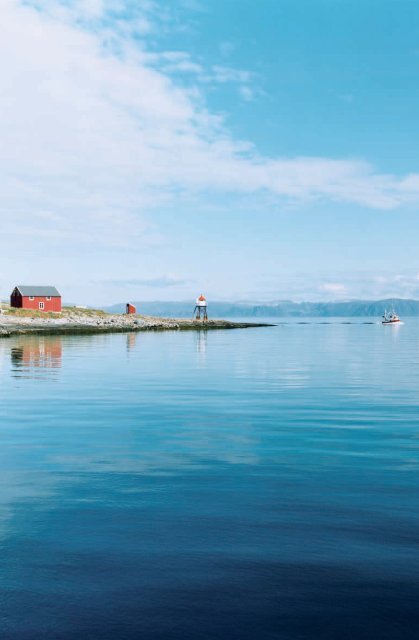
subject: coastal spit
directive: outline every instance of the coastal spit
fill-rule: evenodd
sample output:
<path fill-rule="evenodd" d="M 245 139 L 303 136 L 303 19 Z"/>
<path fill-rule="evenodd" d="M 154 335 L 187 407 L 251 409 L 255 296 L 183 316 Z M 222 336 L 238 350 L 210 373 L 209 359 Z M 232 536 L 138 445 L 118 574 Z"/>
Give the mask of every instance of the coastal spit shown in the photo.
<path fill-rule="evenodd" d="M 81 309 L 74 307 L 64 307 L 61 314 L 6 308 L 2 309 L 0 315 L 0 337 L 6 337 L 25 334 L 82 334 L 122 332 L 181 330 L 203 330 L 232 329 L 270 326 L 265 323 L 234 322 L 223 320 L 209 320 L 204 322 L 193 319 L 174 319 L 137 315 L 109 314 L 99 310 L 87 309 Z"/>

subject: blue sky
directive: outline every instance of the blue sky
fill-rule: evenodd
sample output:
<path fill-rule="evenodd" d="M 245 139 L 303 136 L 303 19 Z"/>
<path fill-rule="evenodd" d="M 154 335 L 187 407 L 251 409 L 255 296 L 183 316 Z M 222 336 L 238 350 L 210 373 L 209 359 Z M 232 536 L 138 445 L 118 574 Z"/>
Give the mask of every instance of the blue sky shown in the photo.
<path fill-rule="evenodd" d="M 2 0 L 0 28 L 1 99 L 0 136 L 2 248 L 0 254 L 0 296 L 4 299 L 15 284 L 56 284 L 68 301 L 99 304 L 146 299 L 192 299 L 203 290 L 211 300 L 333 300 L 392 296 L 419 297 L 419 265 L 417 245 L 419 234 L 419 124 L 419 4 L 413 0 L 14 0 Z"/>

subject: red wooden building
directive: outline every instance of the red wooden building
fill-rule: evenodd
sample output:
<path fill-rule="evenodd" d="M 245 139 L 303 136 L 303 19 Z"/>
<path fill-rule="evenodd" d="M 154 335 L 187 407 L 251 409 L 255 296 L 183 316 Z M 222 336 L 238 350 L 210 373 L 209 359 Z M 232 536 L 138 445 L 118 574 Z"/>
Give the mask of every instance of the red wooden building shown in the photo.
<path fill-rule="evenodd" d="M 126 306 L 126 314 L 136 314 L 136 307 L 130 303 L 127 303 Z"/>
<path fill-rule="evenodd" d="M 48 312 L 61 312 L 62 307 L 60 294 L 56 288 L 52 286 L 28 286 L 18 285 L 13 290 L 10 301 L 11 307 Z"/>

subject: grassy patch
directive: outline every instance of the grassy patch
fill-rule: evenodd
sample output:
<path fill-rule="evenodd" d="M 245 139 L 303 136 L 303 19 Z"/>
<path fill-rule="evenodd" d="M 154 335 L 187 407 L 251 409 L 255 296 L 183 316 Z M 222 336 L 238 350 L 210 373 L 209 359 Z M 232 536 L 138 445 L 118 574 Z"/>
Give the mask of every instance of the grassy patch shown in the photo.
<path fill-rule="evenodd" d="M 19 309 L 11 307 L 3 311 L 4 313 L 15 317 L 32 318 L 56 318 L 61 316 L 61 314 L 53 312 L 44 312 L 35 310 Z"/>
<path fill-rule="evenodd" d="M 81 308 L 73 306 L 69 307 L 65 306 L 62 310 L 62 315 L 71 314 L 78 314 L 76 315 L 91 317 L 96 316 L 100 316 L 102 317 L 108 315 L 102 310 L 95 309 L 89 308 Z"/>

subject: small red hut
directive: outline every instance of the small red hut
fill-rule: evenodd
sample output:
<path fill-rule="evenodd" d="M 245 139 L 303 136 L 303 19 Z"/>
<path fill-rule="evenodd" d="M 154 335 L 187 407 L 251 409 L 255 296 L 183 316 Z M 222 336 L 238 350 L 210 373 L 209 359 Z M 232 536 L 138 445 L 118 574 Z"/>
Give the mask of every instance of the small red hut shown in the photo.
<path fill-rule="evenodd" d="M 136 314 L 136 307 L 130 303 L 127 303 L 126 306 L 126 314 Z"/>
<path fill-rule="evenodd" d="M 52 286 L 27 286 L 19 285 L 14 288 L 10 300 L 11 307 L 48 312 L 61 312 L 62 307 L 61 296 L 57 289 Z"/>

